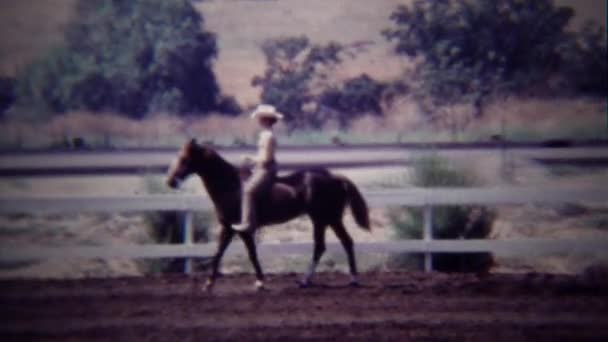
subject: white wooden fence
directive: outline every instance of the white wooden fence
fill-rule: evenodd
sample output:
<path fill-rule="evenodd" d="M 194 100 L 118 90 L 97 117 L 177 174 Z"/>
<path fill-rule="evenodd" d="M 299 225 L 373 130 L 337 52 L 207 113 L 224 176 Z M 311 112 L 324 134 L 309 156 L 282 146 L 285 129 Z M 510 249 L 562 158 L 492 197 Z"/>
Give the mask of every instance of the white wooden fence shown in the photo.
<path fill-rule="evenodd" d="M 433 207 L 449 205 L 485 205 L 490 206 L 510 204 L 545 204 L 590 202 L 608 204 L 608 188 L 602 184 L 595 188 L 524 188 L 520 187 L 498 188 L 449 188 L 384 190 L 368 191 L 363 194 L 371 207 L 399 206 L 422 207 L 424 215 L 423 239 L 368 243 L 356 240 L 356 251 L 366 253 L 409 252 L 425 254 L 425 270 L 432 271 L 432 253 L 445 252 L 449 253 L 464 252 L 489 252 L 499 255 L 511 255 L 534 256 L 558 254 L 608 254 L 608 239 L 575 239 L 461 240 L 433 240 Z M 215 243 L 195 244 L 193 240 L 192 215 L 194 211 L 212 209 L 211 202 L 205 196 L 185 195 L 148 195 L 144 196 L 122 196 L 90 197 L 86 196 L 44 197 L 0 197 L 0 214 L 21 213 L 117 212 L 168 211 L 184 211 L 184 244 L 161 244 L 57 247 L 43 246 L 0 247 L 0 262 L 10 262 L 56 258 L 172 258 L 181 257 L 188 258 L 184 272 L 192 272 L 192 258 L 212 256 L 216 247 Z M 258 252 L 262 255 L 296 253 L 312 253 L 311 243 L 268 243 L 259 245 Z M 235 241 L 226 254 L 243 253 L 243 244 Z M 331 243 L 327 246 L 330 251 L 343 250 L 338 243 Z"/>

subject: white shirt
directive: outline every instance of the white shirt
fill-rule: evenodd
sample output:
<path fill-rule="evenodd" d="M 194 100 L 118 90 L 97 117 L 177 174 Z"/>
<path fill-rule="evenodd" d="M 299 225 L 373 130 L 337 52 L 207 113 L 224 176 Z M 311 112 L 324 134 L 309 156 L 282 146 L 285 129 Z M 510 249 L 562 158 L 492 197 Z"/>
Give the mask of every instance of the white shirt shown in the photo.
<path fill-rule="evenodd" d="M 277 143 L 273 131 L 269 129 L 264 129 L 260 134 L 258 142 L 258 152 L 256 156 L 252 158 L 256 165 L 256 167 L 265 167 L 274 162 L 275 160 L 275 152 Z"/>

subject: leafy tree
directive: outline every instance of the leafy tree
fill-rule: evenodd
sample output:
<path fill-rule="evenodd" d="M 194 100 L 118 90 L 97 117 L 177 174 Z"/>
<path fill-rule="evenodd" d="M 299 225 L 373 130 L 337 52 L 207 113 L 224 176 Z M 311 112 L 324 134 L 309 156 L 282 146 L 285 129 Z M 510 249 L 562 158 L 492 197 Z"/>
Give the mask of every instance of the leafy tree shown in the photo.
<path fill-rule="evenodd" d="M 273 104 L 284 114 L 289 130 L 298 127 L 320 127 L 325 119 L 317 109 L 315 100 L 317 95 L 315 92 L 328 77 L 327 72 L 341 61 L 339 54 L 343 48 L 340 44 L 333 42 L 323 46 L 317 45 L 311 46 L 310 41 L 304 36 L 297 37 L 283 37 L 265 41 L 261 48 L 266 60 L 267 68 L 263 76 L 257 76 L 252 79 L 252 86 L 262 86 L 261 100 L 266 103 Z"/>
<path fill-rule="evenodd" d="M 323 45 L 314 45 L 304 36 L 297 37 L 283 37 L 266 41 L 261 48 L 266 59 L 267 68 L 263 76 L 255 76 L 251 85 L 262 87 L 261 101 L 275 105 L 286 117 L 286 122 L 289 129 L 299 128 L 319 128 L 328 120 L 335 120 L 344 127 L 356 116 L 368 113 L 382 114 L 381 100 L 386 87 L 365 74 L 339 83 L 332 79 L 332 71 L 343 61 L 342 56 L 347 50 L 346 46 L 333 42 Z"/>
<path fill-rule="evenodd" d="M 553 0 L 524 1 L 520 0 L 498 0 L 494 1 L 476 0 L 445 0 L 429 1 L 417 0 L 410 6 L 400 6 L 391 14 L 394 26 L 382 32 L 388 40 L 396 42 L 395 49 L 396 53 L 410 57 L 423 57 L 415 75 L 421 83 L 417 94 L 430 95 L 433 105 L 438 106 L 461 102 L 472 103 L 479 107 L 483 98 L 495 91 L 518 91 L 541 81 L 556 72 L 561 63 L 560 46 L 567 36 L 565 29 L 574 13 L 571 8 L 555 6 Z"/>
<path fill-rule="evenodd" d="M 65 46 L 56 49 L 24 70 L 19 78 L 18 93 L 22 104 L 35 104 L 38 108 L 56 112 L 62 112 L 75 109 L 100 110 L 113 110 L 142 118 L 147 112 L 164 111 L 184 113 L 198 111 L 203 112 L 216 109 L 220 101 L 219 90 L 211 65 L 217 53 L 216 39 L 212 33 L 202 30 L 203 18 L 188 0 L 138 0 L 130 1 L 108 0 L 82 0 L 77 3 L 77 19 L 67 27 Z"/>
<path fill-rule="evenodd" d="M 592 22 L 587 22 L 580 32 L 572 35 L 565 45 L 562 53 L 564 60 L 564 64 L 562 68 L 566 83 L 573 91 L 596 95 L 605 96 L 608 92 L 608 57 L 605 30 L 606 28 Z"/>
<path fill-rule="evenodd" d="M 324 91 L 321 95 L 320 102 L 322 105 L 332 109 L 340 113 L 338 120 L 341 126 L 345 127 L 352 118 L 365 114 L 381 115 L 383 112 L 381 104 L 386 85 L 374 80 L 365 73 L 359 76 L 348 80 L 338 87 L 334 87 Z"/>

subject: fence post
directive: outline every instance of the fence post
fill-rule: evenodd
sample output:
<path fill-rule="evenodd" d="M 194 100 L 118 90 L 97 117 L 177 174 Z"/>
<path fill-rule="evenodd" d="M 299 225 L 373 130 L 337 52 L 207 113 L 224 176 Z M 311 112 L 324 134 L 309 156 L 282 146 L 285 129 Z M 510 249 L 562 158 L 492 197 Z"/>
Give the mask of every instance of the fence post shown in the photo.
<path fill-rule="evenodd" d="M 184 215 L 183 230 L 183 245 L 192 245 L 194 241 L 193 213 L 192 211 L 186 211 Z M 185 259 L 184 266 L 184 271 L 183 269 L 184 274 L 191 274 L 193 271 L 193 258 L 189 257 Z"/>
<path fill-rule="evenodd" d="M 433 217 L 433 213 L 432 206 L 428 203 L 423 206 L 423 223 L 424 221 L 423 230 L 423 240 L 426 242 L 430 242 L 433 238 L 433 229 L 432 225 Z M 427 250 L 424 254 L 424 268 L 425 272 L 431 272 L 433 269 L 432 257 L 432 253 Z"/>

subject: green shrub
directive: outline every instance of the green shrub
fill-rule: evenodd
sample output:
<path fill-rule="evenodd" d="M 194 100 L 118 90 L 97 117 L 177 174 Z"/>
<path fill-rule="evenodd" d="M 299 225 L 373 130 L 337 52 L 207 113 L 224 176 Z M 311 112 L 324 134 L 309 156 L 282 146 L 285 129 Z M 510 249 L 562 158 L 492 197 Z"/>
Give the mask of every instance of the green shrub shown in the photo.
<path fill-rule="evenodd" d="M 516 91 L 525 89 L 543 82 L 547 77 L 558 70 L 560 59 L 559 48 L 568 36 L 566 29 L 575 12 L 571 7 L 556 6 L 553 0 L 518 1 L 506 0 L 487 1 L 483 0 L 442 0 L 430 1 L 416 0 L 409 6 L 399 5 L 391 16 L 392 26 L 383 31 L 384 36 L 395 43 L 395 53 L 411 57 L 423 57 L 423 62 L 418 65 L 418 77 L 422 84 L 420 93 L 431 97 L 437 106 L 455 103 L 476 103 L 493 91 Z"/>
<path fill-rule="evenodd" d="M 184 242 L 183 227 L 186 213 L 178 211 L 160 211 L 158 212 L 149 212 L 145 214 L 145 221 L 150 235 L 154 243 L 163 244 L 180 244 Z M 148 273 L 182 272 L 184 268 L 185 258 L 175 258 L 173 259 L 163 259 L 149 260 L 144 262 L 144 267 Z M 212 217 L 211 213 L 204 211 L 202 212 L 194 212 L 193 219 L 194 243 L 204 243 L 209 241 L 209 234 Z M 146 186 L 149 194 L 160 194 L 168 192 L 168 190 L 162 181 L 151 177 L 146 179 Z"/>
<path fill-rule="evenodd" d="M 564 87 L 579 93 L 588 94 L 604 97 L 608 91 L 608 66 L 606 36 L 606 26 L 603 27 L 593 22 L 587 22 L 580 32 L 571 35 L 570 39 L 565 43 L 562 49 L 562 53 L 564 61 L 562 71 L 565 81 Z"/>
<path fill-rule="evenodd" d="M 343 84 L 338 87 L 334 87 L 323 92 L 320 96 L 319 103 L 327 107 L 337 113 L 337 120 L 342 128 L 348 127 L 350 121 L 365 114 L 379 115 L 383 114 L 381 103 L 386 86 L 365 74 L 360 75 L 360 76 L 346 80 Z"/>
<path fill-rule="evenodd" d="M 481 239 L 489 235 L 496 214 L 486 207 L 466 206 L 450 206 L 448 207 L 433 207 L 433 238 L 438 239 Z M 469 187 L 476 184 L 474 178 L 470 175 L 449 165 L 446 161 L 437 157 L 426 157 L 417 161 L 414 167 L 413 184 L 418 187 Z M 486 272 L 492 265 L 492 256 L 488 253 L 434 253 L 433 258 L 434 269 L 447 272 Z M 401 207 L 389 210 L 389 218 L 392 222 L 396 239 L 422 239 L 423 211 L 419 208 L 411 208 Z M 397 265 L 414 264 L 422 265 L 422 256 L 408 257 L 402 255 L 392 256 L 392 263 Z"/>
<path fill-rule="evenodd" d="M 135 118 L 140 118 L 151 112 L 165 112 L 180 113 L 207 112 L 223 108 L 233 111 L 235 106 L 229 98 L 222 98 L 211 64 L 217 54 L 216 35 L 203 29 L 204 19 L 188 0 L 140 0 L 126 1 L 104 0 L 79 0 L 76 6 L 77 16 L 66 26 L 65 43 L 23 69 L 18 77 L 17 93 L 18 103 L 24 112 L 34 110 L 46 113 L 61 113 L 73 110 L 112 111 L 123 113 Z"/>

